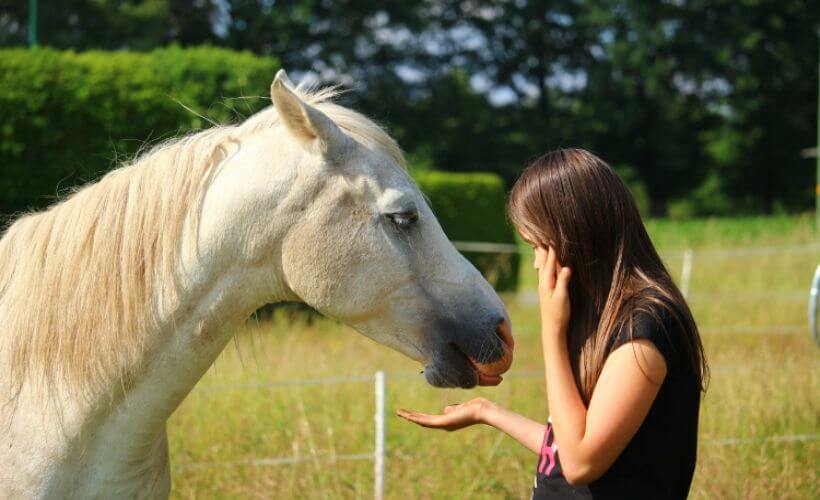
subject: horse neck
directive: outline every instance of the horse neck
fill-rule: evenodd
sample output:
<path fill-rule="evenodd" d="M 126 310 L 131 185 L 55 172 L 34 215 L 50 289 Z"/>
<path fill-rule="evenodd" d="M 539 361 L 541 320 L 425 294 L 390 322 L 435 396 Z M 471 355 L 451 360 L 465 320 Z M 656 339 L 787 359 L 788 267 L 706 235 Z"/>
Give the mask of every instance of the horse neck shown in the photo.
<path fill-rule="evenodd" d="M 135 375 L 124 393 L 121 386 L 110 388 L 113 393 L 121 392 L 113 412 L 102 399 L 92 421 L 102 418 L 111 440 L 133 434 L 132 429 L 143 429 L 142 434 L 154 440 L 164 436 L 165 421 L 210 367 L 243 321 L 264 304 L 296 299 L 286 285 L 281 268 L 275 265 L 253 266 L 239 256 L 243 251 L 243 242 L 239 240 L 232 218 L 221 216 L 231 209 L 219 205 L 225 193 L 241 185 L 241 165 L 232 163 L 241 159 L 227 161 L 208 189 L 218 193 L 213 199 L 215 204 L 210 206 L 206 195 L 201 218 L 205 225 L 194 228 L 186 227 L 182 238 L 196 238 L 196 245 L 183 245 L 177 277 L 179 286 L 173 301 L 158 306 L 158 330 L 152 334 L 151 348 L 145 351 L 139 366 L 144 367 Z M 271 231 L 268 251 L 275 256 L 279 251 L 279 243 L 287 231 L 287 227 L 277 227 L 277 221 L 267 221 Z M 280 165 L 284 173 L 293 171 L 289 165 Z M 289 189 L 282 189 L 281 198 L 289 194 Z"/>
<path fill-rule="evenodd" d="M 165 421 L 213 363 L 238 328 L 253 312 L 264 304 L 296 299 L 286 286 L 281 267 L 272 264 L 253 266 L 239 256 L 245 241 L 231 241 L 231 235 L 237 236 L 228 217 L 207 217 L 207 212 L 221 212 L 220 206 L 203 208 L 203 219 L 209 226 L 188 230 L 188 236 L 198 238 L 197 244 L 190 247 L 192 251 L 182 253 L 179 276 L 180 288 L 173 303 L 160 308 L 160 327 L 155 338 L 161 339 L 154 349 L 147 350 L 141 365 L 147 367 L 136 378 L 121 401 L 138 418 L 144 418 L 145 423 Z M 287 231 L 286 227 L 276 228 L 276 221 L 267 221 L 272 230 L 268 237 L 274 239 L 266 249 L 273 255 L 267 260 L 275 262 L 280 243 Z M 235 181 L 229 177 L 224 180 L 217 178 L 211 188 L 218 190 Z M 226 163 L 222 172 L 228 172 L 234 167 Z M 129 417 L 129 425 L 138 425 Z"/>

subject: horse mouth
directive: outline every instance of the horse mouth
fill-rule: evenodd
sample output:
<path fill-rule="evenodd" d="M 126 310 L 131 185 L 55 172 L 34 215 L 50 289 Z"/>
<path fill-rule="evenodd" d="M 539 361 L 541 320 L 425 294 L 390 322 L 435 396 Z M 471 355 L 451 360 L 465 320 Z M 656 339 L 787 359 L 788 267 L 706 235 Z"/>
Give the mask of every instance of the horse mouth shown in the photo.
<path fill-rule="evenodd" d="M 498 386 L 503 380 L 502 374 L 508 370 L 512 360 L 512 350 L 505 347 L 503 356 L 491 363 L 480 363 L 473 359 L 456 346 L 451 344 L 447 350 L 444 359 L 439 359 L 426 367 L 424 371 L 425 376 L 430 384 L 436 387 L 457 387 L 468 389 L 477 386 Z"/>
<path fill-rule="evenodd" d="M 514 343 L 511 332 L 509 321 L 505 319 L 499 323 L 496 329 L 497 343 L 491 350 L 478 348 L 481 345 L 465 346 L 455 342 L 451 342 L 441 345 L 424 370 L 425 377 L 430 385 L 437 387 L 459 387 L 467 389 L 477 386 L 498 386 L 503 380 L 502 374 L 510 368 L 512 362 Z"/>
<path fill-rule="evenodd" d="M 498 386 L 503 380 L 502 374 L 506 369 L 490 371 L 489 366 L 478 363 L 454 346 L 450 346 L 448 360 L 440 360 L 429 365 L 425 368 L 424 373 L 429 383 L 435 387 L 457 387 L 468 389 L 478 386 Z"/>
<path fill-rule="evenodd" d="M 467 356 L 465 356 L 477 375 L 478 383 L 479 386 L 497 386 L 502 382 L 503 378 L 500 373 L 496 374 L 486 373 L 482 371 L 480 367 L 477 363 Z"/>

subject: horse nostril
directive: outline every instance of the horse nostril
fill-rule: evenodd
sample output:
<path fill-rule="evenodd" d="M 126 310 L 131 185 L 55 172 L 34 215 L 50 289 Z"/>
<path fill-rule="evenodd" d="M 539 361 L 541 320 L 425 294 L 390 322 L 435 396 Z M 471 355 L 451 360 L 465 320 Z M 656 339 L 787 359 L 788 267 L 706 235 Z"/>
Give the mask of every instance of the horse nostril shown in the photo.
<path fill-rule="evenodd" d="M 514 341 L 511 329 L 511 325 L 508 319 L 504 317 L 499 320 L 496 327 L 496 333 L 505 345 L 511 350 L 513 349 L 514 345 Z"/>

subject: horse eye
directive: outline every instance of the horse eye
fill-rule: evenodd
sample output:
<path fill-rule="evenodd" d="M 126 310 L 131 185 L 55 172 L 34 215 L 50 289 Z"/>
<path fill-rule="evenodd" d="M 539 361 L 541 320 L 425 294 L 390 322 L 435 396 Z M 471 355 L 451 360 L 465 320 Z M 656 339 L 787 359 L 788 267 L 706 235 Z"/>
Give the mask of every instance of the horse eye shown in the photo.
<path fill-rule="evenodd" d="M 399 212 L 386 214 L 387 217 L 397 226 L 402 228 L 410 226 L 419 220 L 419 216 L 417 211 L 405 211 L 403 212 Z"/>

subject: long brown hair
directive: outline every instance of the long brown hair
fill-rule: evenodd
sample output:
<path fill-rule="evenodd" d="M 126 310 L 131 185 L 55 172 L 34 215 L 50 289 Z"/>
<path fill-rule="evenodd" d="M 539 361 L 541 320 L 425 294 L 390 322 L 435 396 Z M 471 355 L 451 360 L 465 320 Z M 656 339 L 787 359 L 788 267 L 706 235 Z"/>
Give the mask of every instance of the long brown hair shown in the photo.
<path fill-rule="evenodd" d="M 677 327 L 666 335 L 682 335 L 683 339 L 673 339 L 672 345 L 683 346 L 700 387 L 704 389 L 708 371 L 698 330 L 686 301 L 673 281 L 648 236 L 633 196 L 612 168 L 594 154 L 581 149 L 562 149 L 542 155 L 525 170 L 512 189 L 508 208 L 510 219 L 521 235 L 533 245 L 554 248 L 562 265 L 571 267 L 573 275 L 569 289 L 572 311 L 568 334 L 568 346 L 575 379 L 584 401 L 588 403 L 613 343 L 613 337 L 625 327 L 631 333 L 636 312 L 642 311 L 658 319 L 667 313 Z"/>

